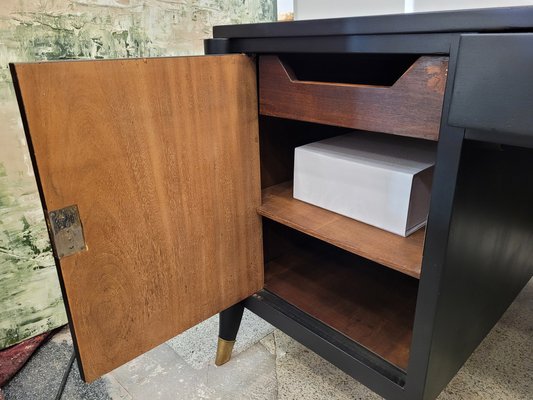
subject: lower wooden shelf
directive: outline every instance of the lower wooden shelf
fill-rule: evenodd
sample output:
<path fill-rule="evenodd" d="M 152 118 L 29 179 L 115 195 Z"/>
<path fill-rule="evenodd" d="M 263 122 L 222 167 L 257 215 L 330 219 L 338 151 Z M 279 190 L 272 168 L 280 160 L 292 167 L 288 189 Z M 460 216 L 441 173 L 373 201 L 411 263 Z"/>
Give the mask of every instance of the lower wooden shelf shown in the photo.
<path fill-rule="evenodd" d="M 418 284 L 417 280 L 378 265 L 338 249 L 328 251 L 319 245 L 318 247 L 294 248 L 289 252 L 268 262 L 265 267 L 265 288 L 315 318 L 335 329 L 400 368 L 406 370 L 408 364 Z"/>
<path fill-rule="evenodd" d="M 425 228 L 420 230 L 405 238 L 307 203 L 294 199 L 292 193 L 292 180 L 262 190 L 262 204 L 258 209 L 258 213 L 263 216 L 363 257 L 416 278 L 420 277 L 423 249 L 425 234 Z"/>

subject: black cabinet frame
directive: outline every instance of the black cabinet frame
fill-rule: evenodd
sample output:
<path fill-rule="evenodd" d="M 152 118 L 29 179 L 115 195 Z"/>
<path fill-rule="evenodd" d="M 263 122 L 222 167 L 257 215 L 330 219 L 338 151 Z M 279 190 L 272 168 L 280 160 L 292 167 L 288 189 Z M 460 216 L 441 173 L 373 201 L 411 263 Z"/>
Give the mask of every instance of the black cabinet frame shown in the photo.
<path fill-rule="evenodd" d="M 244 301 L 244 306 L 274 325 L 387 399 L 434 399 L 453 377 L 501 316 L 533 274 L 533 211 L 529 206 L 533 201 L 533 98 L 533 54 L 525 49 L 533 49 L 533 6 L 500 9 L 285 23 L 215 27 L 215 39 L 205 40 L 207 54 L 244 53 L 386 53 L 445 54 L 449 56 L 449 69 L 443 108 L 437 157 L 409 364 L 405 372 L 267 291 L 263 290 Z"/>

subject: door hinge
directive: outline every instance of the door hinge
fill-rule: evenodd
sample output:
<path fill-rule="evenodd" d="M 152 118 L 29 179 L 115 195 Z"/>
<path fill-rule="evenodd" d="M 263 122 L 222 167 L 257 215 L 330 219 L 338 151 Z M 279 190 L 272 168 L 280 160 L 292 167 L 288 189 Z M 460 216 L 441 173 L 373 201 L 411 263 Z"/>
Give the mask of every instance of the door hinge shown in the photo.
<path fill-rule="evenodd" d="M 60 258 L 74 254 L 87 249 L 86 246 L 78 209 L 77 205 L 72 205 L 67 207 L 49 212 L 49 222 L 51 230 L 51 235 L 53 243 L 58 258 Z"/>

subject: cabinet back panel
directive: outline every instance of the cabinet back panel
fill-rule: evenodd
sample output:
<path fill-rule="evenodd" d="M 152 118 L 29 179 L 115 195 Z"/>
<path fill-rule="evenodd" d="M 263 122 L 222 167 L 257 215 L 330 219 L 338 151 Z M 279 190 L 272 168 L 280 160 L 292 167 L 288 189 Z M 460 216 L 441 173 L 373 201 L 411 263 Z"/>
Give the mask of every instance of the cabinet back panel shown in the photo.
<path fill-rule="evenodd" d="M 352 131 L 351 129 L 300 121 L 266 116 L 259 116 L 260 138 L 261 168 L 261 185 L 263 189 L 284 182 L 292 180 L 294 171 L 294 149 L 299 146 L 343 134 Z"/>
<path fill-rule="evenodd" d="M 91 381 L 259 290 L 263 285 L 261 222 L 255 210 L 260 204 L 258 129 L 255 63 L 245 55 L 19 64 L 14 67 L 33 158 L 38 171 L 41 194 L 47 212 L 73 205 L 78 207 L 87 249 L 69 256 L 56 258 L 84 379 Z"/>

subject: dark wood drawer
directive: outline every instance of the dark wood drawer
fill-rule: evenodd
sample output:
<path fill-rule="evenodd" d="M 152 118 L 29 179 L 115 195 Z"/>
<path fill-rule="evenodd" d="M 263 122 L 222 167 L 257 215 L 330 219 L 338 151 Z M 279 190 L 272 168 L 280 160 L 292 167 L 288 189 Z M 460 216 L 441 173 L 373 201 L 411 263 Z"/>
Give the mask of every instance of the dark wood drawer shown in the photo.
<path fill-rule="evenodd" d="M 358 129 L 434 140 L 438 140 L 443 101 L 448 65 L 448 57 L 438 56 L 420 56 L 390 85 L 372 85 L 303 80 L 299 80 L 293 70 L 276 55 L 260 56 L 259 65 L 260 114 Z"/>

